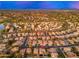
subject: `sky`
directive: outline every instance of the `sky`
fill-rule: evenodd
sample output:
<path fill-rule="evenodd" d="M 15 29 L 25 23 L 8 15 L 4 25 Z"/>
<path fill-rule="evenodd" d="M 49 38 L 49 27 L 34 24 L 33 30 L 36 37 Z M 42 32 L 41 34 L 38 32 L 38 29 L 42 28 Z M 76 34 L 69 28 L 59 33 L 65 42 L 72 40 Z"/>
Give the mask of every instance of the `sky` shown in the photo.
<path fill-rule="evenodd" d="M 79 1 L 0 1 L 0 9 L 79 9 Z"/>

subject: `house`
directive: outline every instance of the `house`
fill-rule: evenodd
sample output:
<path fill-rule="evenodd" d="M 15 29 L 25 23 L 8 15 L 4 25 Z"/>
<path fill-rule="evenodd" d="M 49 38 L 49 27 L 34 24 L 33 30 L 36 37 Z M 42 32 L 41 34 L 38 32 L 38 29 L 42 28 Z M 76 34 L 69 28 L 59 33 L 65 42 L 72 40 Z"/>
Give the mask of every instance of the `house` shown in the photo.
<path fill-rule="evenodd" d="M 72 52 L 66 52 L 68 58 L 78 58 L 76 54 Z"/>
<path fill-rule="evenodd" d="M 70 52 L 71 51 L 71 47 L 65 47 L 63 48 L 64 52 Z"/>
<path fill-rule="evenodd" d="M 31 54 L 32 53 L 32 49 L 31 48 L 27 48 L 26 51 L 27 54 Z"/>
<path fill-rule="evenodd" d="M 49 53 L 51 54 L 51 58 L 58 58 L 58 53 Z"/>
<path fill-rule="evenodd" d="M 34 48 L 33 50 L 33 54 L 36 55 L 40 54 L 39 53 L 38 50 L 39 52 L 38 48 Z"/>

